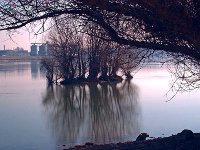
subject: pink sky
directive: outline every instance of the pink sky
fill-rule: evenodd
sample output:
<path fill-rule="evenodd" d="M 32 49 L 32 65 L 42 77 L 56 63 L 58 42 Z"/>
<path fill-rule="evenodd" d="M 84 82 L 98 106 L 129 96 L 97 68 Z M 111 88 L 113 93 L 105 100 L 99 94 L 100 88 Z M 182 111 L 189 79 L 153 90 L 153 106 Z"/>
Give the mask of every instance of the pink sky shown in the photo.
<path fill-rule="evenodd" d="M 37 36 L 33 34 L 35 33 L 30 33 L 24 29 L 18 29 L 12 36 L 11 35 L 12 39 L 8 36 L 8 32 L 6 31 L 0 31 L 0 50 L 3 50 L 4 48 L 4 44 L 6 49 L 13 49 L 17 47 L 21 47 L 25 49 L 26 50 L 30 51 L 30 47 L 31 43 L 36 42 L 44 42 L 43 37 L 45 35 L 39 35 Z"/>

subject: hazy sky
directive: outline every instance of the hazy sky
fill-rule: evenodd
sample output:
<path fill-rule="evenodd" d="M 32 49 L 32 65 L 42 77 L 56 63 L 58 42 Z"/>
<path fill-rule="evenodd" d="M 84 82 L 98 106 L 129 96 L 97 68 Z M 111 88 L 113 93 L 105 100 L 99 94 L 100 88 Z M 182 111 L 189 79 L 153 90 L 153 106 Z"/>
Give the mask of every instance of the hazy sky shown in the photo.
<path fill-rule="evenodd" d="M 17 47 L 21 47 L 25 49 L 26 50 L 30 51 L 30 47 L 31 43 L 36 42 L 45 42 L 44 38 L 45 34 L 37 35 L 37 36 L 33 33 L 29 33 L 27 30 L 22 28 L 23 29 L 18 29 L 17 31 L 10 33 L 6 32 L 8 31 L 0 31 L 0 50 L 3 50 L 4 48 L 4 44 L 6 49 L 13 49 Z M 11 36 L 11 38 L 9 37 L 9 33 Z"/>

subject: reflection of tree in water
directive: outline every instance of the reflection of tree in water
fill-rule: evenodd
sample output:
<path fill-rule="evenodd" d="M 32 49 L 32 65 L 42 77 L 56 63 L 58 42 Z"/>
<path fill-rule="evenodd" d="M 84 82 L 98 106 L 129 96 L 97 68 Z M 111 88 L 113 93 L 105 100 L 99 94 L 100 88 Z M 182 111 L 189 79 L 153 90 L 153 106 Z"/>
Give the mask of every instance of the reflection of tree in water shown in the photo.
<path fill-rule="evenodd" d="M 101 84 L 91 83 L 87 85 L 75 85 L 77 86 L 69 85 L 64 87 L 60 86 L 55 86 L 47 88 L 46 94 L 43 99 L 43 103 L 46 109 L 46 112 L 55 135 L 58 139 L 59 144 L 63 143 L 67 143 L 71 145 L 78 143 L 83 143 L 89 141 L 99 143 L 114 142 L 127 140 L 131 138 L 135 138 L 139 134 L 140 130 L 140 115 L 138 99 L 138 90 L 136 86 L 132 83 L 127 81 L 117 85 L 105 83 Z"/>
<path fill-rule="evenodd" d="M 41 68 L 41 64 L 40 61 L 36 60 L 32 60 L 34 61 L 31 61 L 30 68 L 31 66 L 31 75 L 33 79 L 36 79 L 40 77 L 45 78 L 46 76 L 46 72 L 45 74 L 44 70 L 39 69 Z"/>
<path fill-rule="evenodd" d="M 30 64 L 31 68 L 31 75 L 33 79 L 34 79 L 38 78 L 40 65 L 39 61 L 31 61 L 31 66 Z"/>

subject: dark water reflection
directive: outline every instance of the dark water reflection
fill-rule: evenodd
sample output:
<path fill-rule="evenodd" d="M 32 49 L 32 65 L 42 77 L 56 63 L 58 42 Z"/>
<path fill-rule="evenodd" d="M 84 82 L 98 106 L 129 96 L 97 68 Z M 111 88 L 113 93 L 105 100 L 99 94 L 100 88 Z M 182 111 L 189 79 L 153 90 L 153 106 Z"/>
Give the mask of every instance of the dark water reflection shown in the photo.
<path fill-rule="evenodd" d="M 44 77 L 45 79 L 45 72 L 40 69 L 41 67 L 40 61 L 36 60 L 30 61 L 15 61 L 11 60 L 13 61 L 0 61 L 0 73 L 3 74 L 5 75 L 3 76 L 8 76 L 10 75 L 15 76 L 28 74 L 29 69 L 31 72 L 31 78 L 33 79 L 37 79 L 41 77 Z"/>
<path fill-rule="evenodd" d="M 99 84 L 93 83 L 85 85 L 54 86 L 48 87 L 43 97 L 43 102 L 50 126 L 57 140 L 58 144 L 65 144 L 69 146 L 71 145 L 83 143 L 88 141 L 97 143 L 120 142 L 128 140 L 133 140 L 140 132 L 140 122 L 141 118 L 140 105 L 138 99 L 138 87 L 134 84 L 127 81 L 119 84 L 106 84 L 108 83 Z"/>
<path fill-rule="evenodd" d="M 40 71 L 40 62 L 38 61 L 31 61 L 30 65 L 31 69 L 31 75 L 33 79 L 39 78 L 38 77 L 40 74 L 39 75 Z"/>

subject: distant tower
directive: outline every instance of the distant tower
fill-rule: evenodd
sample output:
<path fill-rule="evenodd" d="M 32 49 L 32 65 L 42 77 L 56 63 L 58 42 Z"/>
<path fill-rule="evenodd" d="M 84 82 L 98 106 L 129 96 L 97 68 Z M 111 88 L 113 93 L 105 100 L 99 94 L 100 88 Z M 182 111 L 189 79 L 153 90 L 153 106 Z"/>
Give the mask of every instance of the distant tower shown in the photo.
<path fill-rule="evenodd" d="M 38 55 L 41 56 L 46 56 L 47 54 L 47 46 L 44 42 L 43 44 L 39 46 L 39 48 Z"/>
<path fill-rule="evenodd" d="M 4 52 L 5 50 L 5 44 L 4 46 Z"/>
<path fill-rule="evenodd" d="M 33 44 L 32 46 L 31 44 L 31 50 L 30 55 L 33 56 L 37 56 L 37 45 Z"/>

